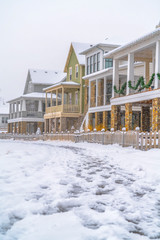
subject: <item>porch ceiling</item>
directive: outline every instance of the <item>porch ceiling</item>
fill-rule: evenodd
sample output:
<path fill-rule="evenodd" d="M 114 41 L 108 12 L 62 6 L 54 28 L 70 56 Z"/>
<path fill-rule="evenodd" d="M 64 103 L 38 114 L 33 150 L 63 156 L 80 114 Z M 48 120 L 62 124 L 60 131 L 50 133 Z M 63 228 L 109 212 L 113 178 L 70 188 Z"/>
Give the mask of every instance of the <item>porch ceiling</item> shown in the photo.
<path fill-rule="evenodd" d="M 146 47 L 142 47 L 142 48 L 135 51 L 133 51 L 134 55 L 134 60 L 138 62 L 140 61 L 144 62 L 142 61 L 150 61 L 151 63 L 152 59 L 152 53 L 156 46 L 155 42 L 154 44 L 150 44 L 150 45 Z M 118 59 L 121 60 L 128 61 L 128 55 L 126 54 L 120 58 Z"/>

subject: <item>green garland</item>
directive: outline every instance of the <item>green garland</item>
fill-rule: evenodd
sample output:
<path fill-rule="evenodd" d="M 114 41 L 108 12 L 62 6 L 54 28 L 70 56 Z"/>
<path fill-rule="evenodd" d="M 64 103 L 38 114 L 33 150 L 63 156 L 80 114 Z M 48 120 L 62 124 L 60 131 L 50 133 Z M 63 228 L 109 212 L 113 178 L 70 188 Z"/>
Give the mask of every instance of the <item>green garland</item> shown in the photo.
<path fill-rule="evenodd" d="M 128 82 L 128 85 L 130 89 L 137 90 L 140 85 L 140 87 L 138 91 L 140 91 L 145 88 L 147 88 L 148 89 L 152 84 L 155 77 L 155 74 L 152 74 L 151 78 L 147 84 L 144 83 L 144 78 L 143 76 L 139 78 L 135 86 L 132 86 L 131 81 Z M 124 91 L 126 87 L 126 81 L 122 86 L 120 90 L 117 90 L 116 86 L 114 86 L 114 89 L 115 93 L 119 94 L 123 94 L 124 96 Z M 158 78 L 160 81 L 160 73 L 157 73 Z"/>
<path fill-rule="evenodd" d="M 138 87 L 141 86 L 138 91 L 140 91 L 145 88 L 149 88 L 151 86 L 155 76 L 155 74 L 152 74 L 151 78 L 147 84 L 144 83 L 144 77 L 141 77 L 139 78 L 135 87 L 132 86 L 131 81 L 128 82 L 128 85 L 130 89 L 137 90 Z M 159 76 L 160 78 L 160 73 Z M 158 77 L 158 74 L 157 75 Z"/>
<path fill-rule="evenodd" d="M 116 86 L 114 86 L 114 90 L 117 94 L 121 94 L 125 95 L 124 91 L 126 87 L 126 81 L 122 86 L 120 90 L 117 90 Z"/>

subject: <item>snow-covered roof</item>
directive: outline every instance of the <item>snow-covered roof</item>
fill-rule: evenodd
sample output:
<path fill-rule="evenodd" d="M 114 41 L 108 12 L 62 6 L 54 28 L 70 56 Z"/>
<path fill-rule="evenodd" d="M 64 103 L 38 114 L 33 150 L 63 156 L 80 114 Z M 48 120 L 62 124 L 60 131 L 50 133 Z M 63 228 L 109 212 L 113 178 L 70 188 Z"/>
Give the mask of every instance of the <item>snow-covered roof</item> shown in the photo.
<path fill-rule="evenodd" d="M 93 46 L 93 44 L 85 43 L 72 42 L 72 45 L 76 54 L 77 58 L 78 61 L 80 65 L 85 65 L 85 56 L 81 55 L 80 53 L 87 49 L 88 49 Z"/>
<path fill-rule="evenodd" d="M 97 43 L 99 44 L 89 45 L 91 46 L 87 49 L 86 49 L 80 53 L 80 54 L 84 55 L 91 51 L 92 50 L 97 48 L 98 49 L 99 48 L 103 50 L 105 50 L 107 48 L 111 49 L 119 47 L 121 45 L 113 44 L 109 44 L 101 43 Z"/>
<path fill-rule="evenodd" d="M 58 83 L 43 89 L 45 91 L 50 89 L 54 87 L 61 86 L 69 86 L 67 85 L 71 86 L 75 86 L 79 87 L 81 85 L 77 83 L 72 81 L 67 81 L 65 82 L 60 82 Z"/>
<path fill-rule="evenodd" d="M 9 114 L 9 104 L 2 101 L 0 101 L 0 114 Z"/>
<path fill-rule="evenodd" d="M 66 76 L 66 73 L 59 71 L 42 70 L 34 69 L 29 69 L 31 79 L 33 83 L 38 84 L 44 84 L 49 85 L 47 84 L 52 84 L 65 80 Z"/>
<path fill-rule="evenodd" d="M 24 94 L 20 96 L 17 98 L 13 99 L 9 101 L 8 102 L 8 103 L 19 100 L 21 98 L 28 98 L 35 99 L 33 98 L 40 99 L 45 99 L 46 96 L 45 93 L 33 92 L 32 93 Z M 52 98 L 55 98 L 56 100 L 56 95 L 54 94 L 53 93 Z M 51 94 L 47 95 L 48 98 L 52 97 L 49 95 Z"/>
<path fill-rule="evenodd" d="M 104 53 L 104 58 L 113 57 L 114 55 L 115 54 L 120 52 L 120 51 L 128 48 L 144 41 L 157 35 L 160 35 L 160 28 L 157 28 L 157 29 L 145 35 L 144 35 L 141 37 L 132 41 L 117 48 L 105 54 Z"/>

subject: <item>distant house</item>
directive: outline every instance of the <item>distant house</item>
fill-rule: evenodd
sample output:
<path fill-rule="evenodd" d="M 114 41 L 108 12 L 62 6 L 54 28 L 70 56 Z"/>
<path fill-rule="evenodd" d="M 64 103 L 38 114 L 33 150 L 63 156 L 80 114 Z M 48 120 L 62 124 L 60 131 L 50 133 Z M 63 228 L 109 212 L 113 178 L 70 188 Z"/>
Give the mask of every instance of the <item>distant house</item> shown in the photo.
<path fill-rule="evenodd" d="M 65 82 L 56 83 L 49 87 L 44 89 L 46 92 L 46 101 L 48 101 L 48 96 L 55 94 L 57 98 L 56 104 L 51 104 L 50 106 L 46 106 L 46 112 L 44 116 L 45 122 L 45 132 L 49 132 L 64 131 L 74 129 L 79 129 L 82 120 L 84 116 L 85 111 L 84 100 L 84 81 L 82 78 L 85 74 L 85 57 L 79 53 L 92 46 L 90 44 L 82 43 L 71 43 L 69 51 L 64 70 L 68 74 Z"/>
<path fill-rule="evenodd" d="M 9 111 L 9 105 L 6 103 L 2 101 L 0 101 L 0 133 L 5 132 L 9 131 L 8 130 L 8 126 L 7 128 L 8 125 Z"/>
<path fill-rule="evenodd" d="M 8 102 L 10 106 L 9 109 L 8 132 L 11 133 L 19 133 L 24 134 L 28 133 L 30 134 L 35 133 L 39 127 L 42 133 L 44 130 L 44 118 L 43 118 L 45 110 L 45 104 L 50 105 L 50 95 L 47 102 L 45 102 L 45 93 L 43 92 L 43 88 L 48 87 L 52 85 L 57 82 L 64 81 L 66 77 L 65 73 L 61 72 L 42 70 L 36 70 L 30 69 L 28 72 L 23 94 L 16 98 L 9 101 Z M 56 100 L 56 95 L 52 95 L 52 101 L 55 102 Z"/>

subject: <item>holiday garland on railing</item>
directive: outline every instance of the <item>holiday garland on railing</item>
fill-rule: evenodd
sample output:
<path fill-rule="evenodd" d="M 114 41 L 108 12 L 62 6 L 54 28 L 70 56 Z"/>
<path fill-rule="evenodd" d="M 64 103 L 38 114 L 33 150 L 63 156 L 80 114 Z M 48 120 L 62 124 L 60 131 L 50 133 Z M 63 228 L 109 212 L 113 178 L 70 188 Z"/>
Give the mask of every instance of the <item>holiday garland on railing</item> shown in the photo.
<path fill-rule="evenodd" d="M 139 78 L 135 87 L 132 86 L 131 81 L 128 82 L 128 85 L 130 89 L 137 90 L 138 87 L 141 86 L 138 91 L 140 91 L 145 88 L 147 88 L 147 89 L 152 85 L 155 75 L 156 74 L 152 74 L 151 78 L 147 84 L 144 83 L 144 77 L 141 77 Z M 157 75 L 158 77 L 158 74 Z"/>
<path fill-rule="evenodd" d="M 117 90 L 116 86 L 114 86 L 114 91 L 118 94 L 123 94 L 124 95 L 125 94 L 124 91 L 126 87 L 126 81 L 122 86 L 120 90 Z"/>
<path fill-rule="evenodd" d="M 139 86 L 141 86 L 138 91 L 141 91 L 142 89 L 151 87 L 152 84 L 155 77 L 155 74 L 152 74 L 151 78 L 147 84 L 144 83 L 144 78 L 143 76 L 139 78 L 135 86 L 132 86 L 131 81 L 128 82 L 128 86 L 130 89 L 137 90 Z M 114 88 L 115 93 L 119 94 L 123 94 L 123 95 L 125 94 L 124 91 L 126 87 L 127 83 L 126 85 L 126 81 L 122 86 L 120 90 L 117 90 L 117 88 L 115 85 Z M 158 78 L 160 81 L 160 73 L 157 73 Z"/>

